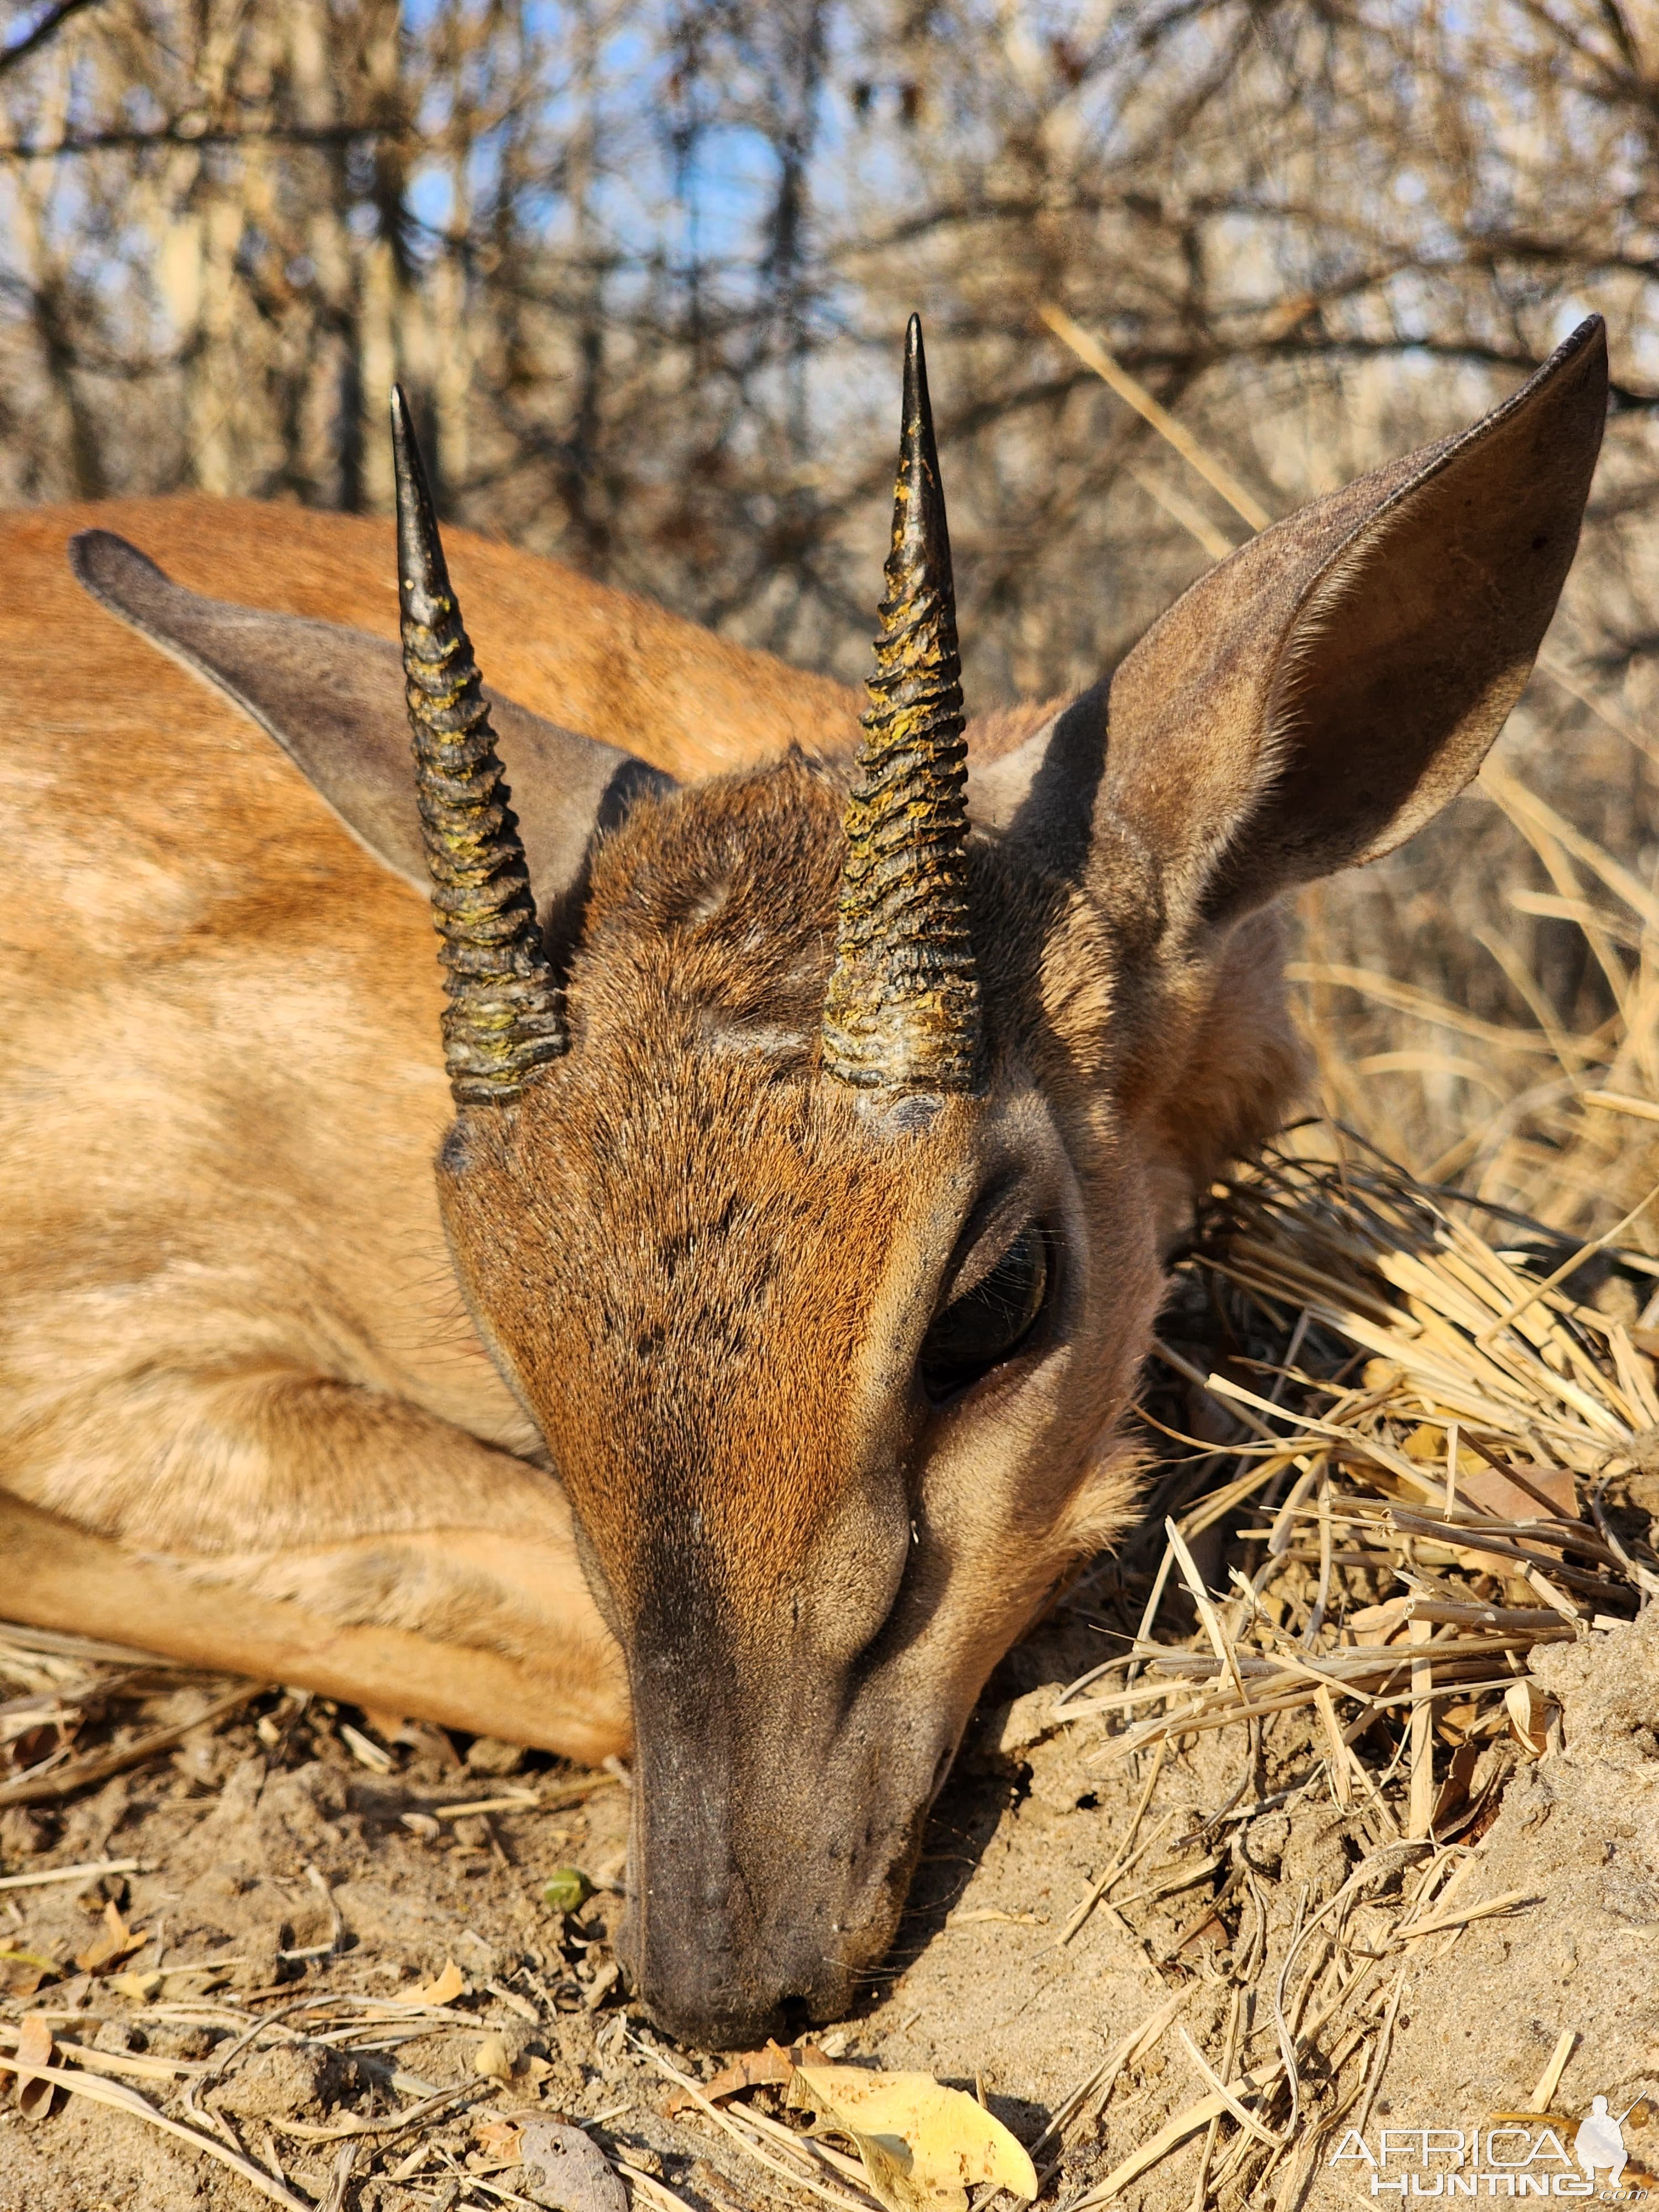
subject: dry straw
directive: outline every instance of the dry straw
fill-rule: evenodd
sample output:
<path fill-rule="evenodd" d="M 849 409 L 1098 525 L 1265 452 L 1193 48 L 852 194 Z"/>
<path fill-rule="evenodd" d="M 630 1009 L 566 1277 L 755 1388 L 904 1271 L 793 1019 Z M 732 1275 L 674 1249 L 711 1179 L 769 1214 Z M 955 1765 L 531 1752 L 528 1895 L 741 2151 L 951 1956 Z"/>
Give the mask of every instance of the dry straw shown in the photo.
<path fill-rule="evenodd" d="M 1181 2146 L 1198 2142 L 1191 2204 L 1295 2206 L 1339 2126 L 1364 2127 L 1381 2090 L 1409 1969 L 1444 1954 L 1473 1924 L 1526 1910 L 1528 1893 L 1484 1893 L 1479 1843 L 1506 1772 L 1550 1747 L 1557 1717 L 1529 1661 L 1540 1645 L 1601 1636 L 1659 1596 L 1659 1566 L 1631 1487 L 1659 1467 L 1659 897 L 1505 769 L 1489 765 L 1483 780 L 1553 888 L 1515 893 L 1515 904 L 1573 925 L 1616 1010 L 1597 1030 L 1571 1034 L 1510 945 L 1491 947 L 1534 1018 L 1518 1028 L 1480 1020 L 1447 996 L 1315 954 L 1293 972 L 1316 991 L 1341 988 L 1445 1041 L 1413 1057 L 1423 1074 L 1474 1063 L 1502 1103 L 1415 1174 L 1374 1148 L 1406 1155 L 1374 1109 L 1368 1139 L 1331 1121 L 1310 1124 L 1218 1186 L 1183 1264 L 1188 1328 L 1178 1300 L 1154 1355 L 1148 1418 L 1189 1431 L 1206 1407 L 1237 1432 L 1223 1448 L 1197 1444 L 1162 1472 L 1151 1528 L 1162 1533 L 1130 1648 L 1071 1686 L 1061 1713 L 1088 1724 L 1109 1762 L 1145 1759 L 1127 1829 L 1055 1940 L 1070 1944 L 1096 1914 L 1167 1972 L 1173 1954 L 1158 1954 L 1126 1915 L 1196 1889 L 1211 1923 L 1230 1898 L 1239 1906 L 1214 2048 L 1176 2021 L 1192 1984 L 1164 1994 L 1060 2103 L 1038 2143 L 1045 2180 L 1159 2042 L 1192 2081 L 1190 2096 L 1167 2120 L 1153 2120 L 1068 2212 L 1108 2204 Z M 256 2041 L 360 2042 L 416 2020 L 459 2034 L 487 2024 L 484 2014 L 321 1990 L 296 2002 L 273 1989 L 210 2016 L 238 2033 L 204 2067 L 38 2039 L 45 2014 L 4 2005 L 0 2073 L 113 2107 L 232 2169 L 273 2203 L 302 2203 L 276 2158 L 264 2173 L 192 2100 L 246 2062 Z M 149 1732 L 119 1723 L 117 1709 L 187 1676 L 142 1652 L 21 1629 L 0 1640 L 0 1669 L 19 1692 L 0 1703 L 0 1745 L 28 1742 L 49 1722 L 57 1744 L 0 1787 L 0 1802 L 44 1803 L 170 1749 L 191 1727 L 226 1724 L 254 1692 L 204 1680 L 197 1717 Z M 1285 1936 L 1230 1841 L 1255 1814 L 1327 1798 L 1363 1855 L 1323 1901 L 1306 1898 Z M 860 2210 L 861 2169 L 765 2112 L 720 2106 L 642 2041 L 635 2046 L 757 2170 L 755 2187 L 801 2204 Z M 390 2087 L 407 2101 L 372 2119 L 309 2130 L 336 2160 L 327 2212 L 338 2212 L 357 2150 L 400 2142 L 397 2183 L 434 2167 L 495 2202 L 528 2200 L 457 2166 L 439 2135 L 440 2115 L 492 2093 L 470 2078 L 434 2100 L 431 2085 L 395 2069 Z M 1172 1813 L 1158 1805 L 1169 1769 L 1184 1747 L 1236 1729 L 1248 1749 L 1244 1779 L 1228 1805 L 1171 1843 Z M 1106 380 L 1255 527 L 1261 513 L 1121 370 Z M 1375 1109 L 1378 1086 L 1346 1056 L 1342 1028 L 1312 1033 L 1326 1100 Z M 1652 744 L 1559 662 L 1547 674 L 1645 755 Z M 635 2201 L 666 2208 L 689 2201 L 614 2152 Z M 1220 534 L 1182 495 L 1159 494 L 1212 554 Z M 1055 314 L 1051 329 L 1100 367 L 1097 343 Z M 541 1811 L 599 1787 L 599 1779 L 536 1794 Z M 108 1748 L 77 1751 L 76 1732 L 114 1720 Z M 89 1880 L 132 1863 L 106 1862 L 47 1873 Z M 157 2005 L 138 2017 L 198 2021 L 209 2015 Z M 332 1942 L 306 1955 L 321 1975 L 335 1961 Z"/>

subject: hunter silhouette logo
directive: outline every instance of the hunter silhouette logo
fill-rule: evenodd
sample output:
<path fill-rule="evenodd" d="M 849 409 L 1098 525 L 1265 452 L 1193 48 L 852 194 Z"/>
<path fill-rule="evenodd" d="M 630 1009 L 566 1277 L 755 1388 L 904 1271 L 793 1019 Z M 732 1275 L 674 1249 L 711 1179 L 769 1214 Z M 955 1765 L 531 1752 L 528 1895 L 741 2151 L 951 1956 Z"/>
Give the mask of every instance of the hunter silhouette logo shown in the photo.
<path fill-rule="evenodd" d="M 1622 2132 L 1624 2121 L 1634 2108 L 1633 2105 L 1615 2119 L 1609 2112 L 1607 2098 L 1599 2094 L 1593 2098 L 1590 2112 L 1580 2124 L 1574 2139 L 1573 2154 L 1586 2177 L 1593 2179 L 1597 2169 L 1608 2169 L 1608 2185 L 1618 2187 L 1628 2159 Z"/>

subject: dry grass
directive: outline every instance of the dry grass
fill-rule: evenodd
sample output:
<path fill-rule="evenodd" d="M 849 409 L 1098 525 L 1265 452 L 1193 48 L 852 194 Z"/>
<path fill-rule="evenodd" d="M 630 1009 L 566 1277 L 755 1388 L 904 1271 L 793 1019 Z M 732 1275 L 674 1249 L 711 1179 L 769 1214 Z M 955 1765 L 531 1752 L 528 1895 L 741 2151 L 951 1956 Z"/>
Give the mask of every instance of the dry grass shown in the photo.
<path fill-rule="evenodd" d="M 1528 1674 L 1540 1645 L 1595 1636 L 1659 1595 L 1643 1483 L 1659 1463 L 1659 901 L 1639 872 L 1497 761 L 1459 817 L 1352 885 L 1311 896 L 1295 976 L 1326 1114 L 1217 1190 L 1179 1273 L 1146 1410 L 1170 1447 L 1152 1494 L 1148 1585 L 1127 1649 L 1071 1686 L 1063 1707 L 1142 1777 L 1133 1817 L 1058 1940 L 1068 1943 L 1097 1911 L 1145 1951 L 1125 1910 L 1212 1880 L 1201 1905 L 1212 1920 L 1230 1896 L 1249 1903 L 1227 1972 L 1232 2010 L 1213 2065 L 1176 2021 L 1180 1993 L 1157 2006 L 1059 2103 L 1037 2144 L 1051 2174 L 1160 2039 L 1173 2033 L 1206 2090 L 1075 2197 L 1067 2212 L 1110 2203 L 1178 2147 L 1202 2136 L 1191 2206 L 1294 2205 L 1339 2124 L 1364 2128 L 1387 2064 L 1407 1963 L 1450 1949 L 1467 1926 L 1528 1902 L 1522 1892 L 1475 1898 L 1480 1839 L 1515 1762 L 1542 1755 L 1554 1716 Z M 225 2040 L 208 2063 L 125 2065 L 76 2039 L 25 2048 L 31 2017 L 46 2017 L 57 1968 L 1 1952 L 0 2066 L 33 2090 L 100 2100 L 179 2137 L 279 2204 L 340 2210 L 361 2158 L 402 2181 L 436 2176 L 464 2203 L 527 2203 L 511 2185 L 514 2130 L 489 2138 L 500 2157 L 459 2166 L 444 2130 L 488 2093 L 474 2075 L 435 2093 L 429 2081 L 392 2081 L 403 2100 L 369 2122 L 288 2132 L 260 2166 L 197 2095 L 274 2039 L 392 2047 L 402 2028 L 470 2035 L 494 2015 L 319 1989 L 296 2002 L 290 1985 L 231 2000 L 185 1968 L 153 1995 L 157 2016 L 210 2018 Z M 148 1732 L 123 1720 L 127 1702 L 188 1679 L 139 1655 L 22 1632 L 0 1644 L 0 1806 L 52 1803 L 154 1758 L 204 1723 L 228 1725 L 251 1686 L 205 1682 L 193 1721 Z M 1237 1849 L 1246 1823 L 1267 1808 L 1329 1801 L 1364 1855 L 1334 1893 L 1273 1946 L 1257 1876 Z M 753 2167 L 757 2194 L 868 2207 L 852 2162 L 759 2110 L 720 2109 L 647 2044 L 631 2045 L 647 2067 L 669 2073 Z M 1593 788 L 1644 790 L 1652 750 L 1593 676 L 1552 661 L 1552 705 L 1531 708 L 1525 749 L 1583 758 L 1593 725 Z M 1202 1847 L 1174 1881 L 1127 1887 L 1166 1832 L 1156 1800 L 1166 1762 L 1219 1731 L 1244 1748 L 1243 1780 L 1176 1850 Z M 609 2142 L 633 2200 L 657 2206 L 687 2202 Z M 331 1964 L 331 1946 L 289 1954 L 312 1989 Z M 374 1765 L 374 1741 L 341 1724 L 355 1757 Z M 48 1870 L 90 1883 L 120 1865 Z"/>
<path fill-rule="evenodd" d="M 1488 1023 L 1418 983 L 1309 957 L 1310 1030 L 1325 1095 L 1364 1121 L 1314 1120 L 1215 1191 L 1176 1281 L 1145 1407 L 1166 1454 L 1152 1502 L 1150 1589 L 1128 1649 L 1069 1686 L 1061 1709 L 1102 1735 L 1096 1763 L 1134 1762 L 1146 1774 L 1133 1821 L 1060 1940 L 1100 1910 L 1138 1941 L 1121 1909 L 1159 1893 L 1127 1883 L 1154 1841 L 1163 1765 L 1221 1730 L 1238 1735 L 1244 1779 L 1185 1843 L 1207 1850 L 1204 1912 L 1260 1886 L 1237 1856 L 1243 1826 L 1266 1808 L 1324 1802 L 1348 1821 L 1360 1862 L 1271 1959 L 1261 1900 L 1227 1968 L 1237 2002 L 1267 2007 L 1272 2055 L 1237 2067 L 1237 2014 L 1218 2068 L 1188 2047 L 1209 2087 L 1067 2208 L 1103 2206 L 1196 2134 L 1206 2137 L 1191 2206 L 1297 2203 L 1337 2125 L 1362 2127 L 1380 2087 L 1408 1962 L 1447 1953 L 1470 1923 L 1537 1902 L 1528 1892 L 1480 1896 L 1480 1844 L 1510 1771 L 1559 1743 L 1559 1715 L 1528 1672 L 1540 1645 L 1602 1634 L 1659 1596 L 1649 1494 L 1659 1457 L 1659 1262 L 1655 1261 L 1655 902 L 1630 872 L 1498 768 L 1487 786 L 1559 885 L 1559 908 L 1581 927 L 1616 1007 L 1595 1030 L 1570 1034 L 1540 990 L 1532 1029 Z M 1453 1058 L 1502 1099 L 1419 1176 L 1377 1148 L 1379 1134 L 1407 1149 L 1436 1123 L 1431 1087 Z M 1439 1041 L 1359 1052 L 1329 996 L 1334 986 L 1369 996 L 1372 1030 L 1391 1020 Z M 1074 2110 L 1097 2114 L 1103 2094 L 1089 2083 Z"/>
<path fill-rule="evenodd" d="M 1109 1866 L 1061 1931 L 1068 1943 L 1097 1911 L 1139 1943 L 1124 1909 L 1163 1893 L 1129 1878 L 1169 1826 L 1155 1821 L 1164 1765 L 1218 1730 L 1237 1731 L 1244 1756 L 1237 1788 L 1175 1849 L 1209 1852 L 1163 1887 L 1200 1887 L 1192 1936 L 1237 1909 L 1240 1932 L 1224 1966 L 1234 2004 L 1218 2069 L 1183 2035 L 1188 2062 L 1211 2087 L 1139 2144 L 1067 2211 L 1105 2205 L 1197 2134 L 1206 2138 L 1191 2206 L 1297 2203 L 1337 2125 L 1362 2127 L 1380 2086 L 1408 1966 L 1449 1952 L 1469 1924 L 1538 1903 L 1534 1892 L 1480 1894 L 1480 1844 L 1510 1771 L 1559 1743 L 1559 1714 L 1528 1673 L 1539 1645 L 1603 1633 L 1659 1595 L 1659 1560 L 1627 1493 L 1654 1463 L 1659 1426 L 1646 1298 L 1659 1289 L 1659 1267 L 1639 1253 L 1608 1258 L 1450 1189 L 1425 1187 L 1346 1130 L 1315 1123 L 1216 1193 L 1181 1279 L 1147 1413 L 1187 1454 L 1166 1463 L 1154 1504 L 1162 1539 L 1138 1632 L 1124 1653 L 1071 1685 L 1058 1709 L 1101 1732 L 1095 1765 L 1143 1761 L 1146 1781 Z M 1267 1810 L 1323 1803 L 1344 1820 L 1360 1856 L 1349 1877 L 1273 1947 L 1261 1883 L 1239 1849 L 1248 1824 Z M 1055 2115 L 1063 2132 L 1097 2115 L 1113 2082 L 1103 2068 Z M 1159 1416 L 1182 1405 L 1234 1433 L 1209 1450 Z M 1241 2063 L 1240 2019 L 1249 2011 L 1266 2052 Z M 1159 1637 L 1178 1605 L 1195 1626 L 1172 1644 Z"/>

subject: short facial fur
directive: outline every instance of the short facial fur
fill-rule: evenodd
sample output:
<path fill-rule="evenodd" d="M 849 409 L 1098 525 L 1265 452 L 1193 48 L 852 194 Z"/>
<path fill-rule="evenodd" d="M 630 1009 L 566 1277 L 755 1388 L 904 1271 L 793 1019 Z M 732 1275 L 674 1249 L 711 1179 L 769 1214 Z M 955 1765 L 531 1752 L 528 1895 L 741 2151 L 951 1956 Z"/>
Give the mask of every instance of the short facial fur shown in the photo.
<path fill-rule="evenodd" d="M 908 1130 L 817 1073 L 817 1042 L 840 870 L 844 779 L 799 757 L 641 807 L 596 857 L 587 925 L 569 982 L 572 1052 L 503 1119 L 465 1117 L 441 1156 L 442 1203 L 460 1274 L 572 1494 L 605 1612 L 629 1657 L 640 1773 L 634 1940 L 641 1977 L 663 2014 L 730 2039 L 775 2022 L 777 1978 L 819 2011 L 836 2012 L 891 1936 L 927 1807 L 985 1676 L 1073 1559 L 1121 1527 L 1130 1486 L 1110 1440 L 1159 1291 L 1155 1210 L 1143 1152 L 1116 1100 L 1110 938 L 1059 881 L 986 846 L 975 857 L 992 1069 L 983 1097 L 949 1099 Z M 1036 1222 L 1052 1253 L 1048 1302 L 1027 1341 L 981 1383 L 934 1405 L 916 1371 L 923 1336 L 976 1237 L 1000 1247 Z M 1066 988 L 1067 961 L 1090 975 L 1089 989 Z"/>
<path fill-rule="evenodd" d="M 983 1680 L 1071 1562 L 1123 1526 L 1133 1486 L 1118 1431 L 1160 1294 L 1162 1255 L 1209 1175 L 1279 1121 L 1297 1073 L 1280 982 L 1274 901 L 1311 877 L 1388 851 L 1470 778 L 1520 690 L 1571 560 L 1605 405 L 1600 326 L 1588 325 L 1519 395 L 1470 433 L 1395 464 L 1266 532 L 1187 593 L 1103 689 L 1010 720 L 972 744 L 969 911 L 985 1006 L 985 1079 L 972 1094 L 884 1099 L 824 1079 L 820 1054 L 849 779 L 837 731 L 769 766 L 671 791 L 634 779 L 624 754 L 523 715 L 525 841 L 541 913 L 567 931 L 568 1050 L 510 1103 L 465 1109 L 440 1149 L 437 1190 L 455 1273 L 480 1337 L 523 1409 L 526 1437 L 568 1493 L 592 1591 L 625 1661 L 636 1747 L 630 1958 L 647 2002 L 671 2029 L 706 2043 L 745 2040 L 781 2025 L 791 2000 L 833 2016 L 892 1934 L 927 1809 Z M 256 616 L 189 599 L 109 539 L 78 556 L 105 602 L 258 714 L 365 845 L 413 881 L 407 768 L 351 632 L 263 635 Z M 1019 1247 L 1044 1280 L 1029 1329 L 985 1368 L 942 1389 L 925 1352 L 930 1328 Z M 325 760 L 290 669 L 358 671 L 363 713 Z M 578 824 L 556 802 L 579 788 Z"/>

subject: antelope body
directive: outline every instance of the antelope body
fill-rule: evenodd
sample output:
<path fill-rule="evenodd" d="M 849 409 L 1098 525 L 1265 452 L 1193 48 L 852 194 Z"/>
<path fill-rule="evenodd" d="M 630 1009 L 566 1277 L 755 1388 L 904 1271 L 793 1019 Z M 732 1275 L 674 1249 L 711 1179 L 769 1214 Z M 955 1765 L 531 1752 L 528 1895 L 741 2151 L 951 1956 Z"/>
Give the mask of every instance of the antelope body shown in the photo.
<path fill-rule="evenodd" d="M 1161 1259 L 1209 1176 L 1281 1119 L 1298 1076 L 1279 972 L 1275 901 L 1312 877 L 1389 850 L 1469 781 L 1522 686 L 1572 556 L 1605 412 L 1605 346 L 1593 321 L 1485 422 L 1303 509 L 1205 576 L 1094 691 L 969 727 L 965 812 L 948 550 L 918 342 L 912 334 L 890 591 L 862 742 L 850 696 L 540 562 L 458 536 L 453 571 L 493 690 L 493 737 L 406 428 L 399 423 L 399 559 L 379 526 L 283 510 L 166 501 L 28 514 L 4 523 L 0 827 L 9 884 L 0 923 L 0 1611 L 593 1758 L 634 1747 L 631 1965 L 664 2024 L 709 2043 L 756 2036 L 794 2002 L 833 2016 L 891 1936 L 928 1807 L 984 1679 L 1073 1562 L 1124 1526 L 1134 1485 L 1118 1431 L 1162 1290 Z M 432 955 L 428 865 L 445 945 L 447 999 Z"/>

